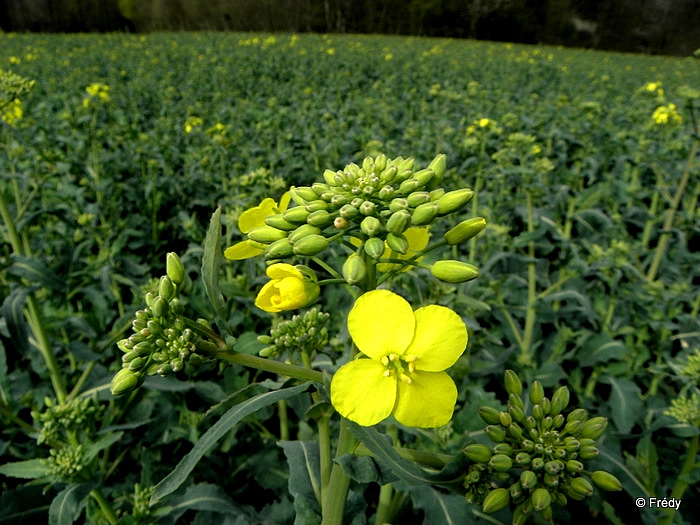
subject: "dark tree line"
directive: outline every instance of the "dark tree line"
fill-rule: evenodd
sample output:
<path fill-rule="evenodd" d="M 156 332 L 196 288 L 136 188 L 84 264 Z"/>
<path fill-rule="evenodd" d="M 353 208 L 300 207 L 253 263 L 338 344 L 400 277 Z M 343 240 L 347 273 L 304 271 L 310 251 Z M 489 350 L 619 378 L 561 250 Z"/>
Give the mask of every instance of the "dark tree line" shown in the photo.
<path fill-rule="evenodd" d="M 646 53 L 688 55 L 700 46 L 700 0 L 0 0 L 0 28 L 5 31 L 42 31 L 59 32 L 187 30 L 350 33 L 375 33 L 470 38 L 527 43 L 538 43 Z"/>

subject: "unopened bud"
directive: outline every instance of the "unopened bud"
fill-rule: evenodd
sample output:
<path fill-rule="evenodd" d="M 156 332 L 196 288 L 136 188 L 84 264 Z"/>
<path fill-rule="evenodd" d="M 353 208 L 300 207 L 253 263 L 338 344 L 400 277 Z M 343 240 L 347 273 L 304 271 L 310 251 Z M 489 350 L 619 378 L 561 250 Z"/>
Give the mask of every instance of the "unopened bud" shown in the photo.
<path fill-rule="evenodd" d="M 528 490 L 533 487 L 537 485 L 537 475 L 533 471 L 529 470 L 523 470 L 520 475 L 520 482 L 522 487 Z"/>
<path fill-rule="evenodd" d="M 381 257 L 384 253 L 385 249 L 385 244 L 383 240 L 377 237 L 373 237 L 364 242 L 364 251 L 373 259 L 377 259 Z"/>
<path fill-rule="evenodd" d="M 401 254 L 405 254 L 408 249 L 409 244 L 407 239 L 404 234 L 400 234 L 388 233 L 386 237 L 386 244 L 393 250 Z"/>
<path fill-rule="evenodd" d="M 619 480 L 613 475 L 607 472 L 598 470 L 592 473 L 590 477 L 594 484 L 601 489 L 607 491 L 618 491 L 622 490 L 622 486 Z"/>
<path fill-rule="evenodd" d="M 167 275 L 160 277 L 159 286 L 159 295 L 164 299 L 169 302 L 174 296 L 176 291 L 172 281 Z"/>
<path fill-rule="evenodd" d="M 593 488 L 589 481 L 582 477 L 577 477 L 572 479 L 569 485 L 567 493 L 570 498 L 577 500 L 581 500 L 589 496 L 593 493 Z"/>
<path fill-rule="evenodd" d="M 551 497 L 550 492 L 546 488 L 540 487 L 533 492 L 531 497 L 533 506 L 535 511 L 541 511 L 549 507 L 551 503 Z"/>
<path fill-rule="evenodd" d="M 254 241 L 265 244 L 269 244 L 275 241 L 287 237 L 287 232 L 267 225 L 262 227 L 254 228 L 248 232 L 248 238 Z"/>
<path fill-rule="evenodd" d="M 534 405 L 540 404 L 544 396 L 544 391 L 542 386 L 539 381 L 533 381 L 530 387 L 529 396 L 530 401 Z"/>
<path fill-rule="evenodd" d="M 321 233 L 320 228 L 309 224 L 305 224 L 300 226 L 288 235 L 288 240 L 293 244 L 298 241 L 307 236 L 312 235 L 317 235 Z"/>
<path fill-rule="evenodd" d="M 502 427 L 493 425 L 488 425 L 484 430 L 487 436 L 495 443 L 499 443 L 505 441 L 505 431 Z"/>
<path fill-rule="evenodd" d="M 394 234 L 403 234 L 406 229 L 411 225 L 411 214 L 406 210 L 400 210 L 393 213 L 392 214 L 387 221 L 387 231 Z"/>
<path fill-rule="evenodd" d="M 444 235 L 445 240 L 451 245 L 456 245 L 466 241 L 474 237 L 484 229 L 486 225 L 486 220 L 482 217 L 467 219 L 451 229 Z"/>
<path fill-rule="evenodd" d="M 293 243 L 293 253 L 297 255 L 308 256 L 316 255 L 328 248 L 329 242 L 324 236 L 313 234 L 302 238 Z"/>
<path fill-rule="evenodd" d="M 584 438 L 595 439 L 599 438 L 603 433 L 607 425 L 608 420 L 604 417 L 594 417 L 584 422 L 580 430 L 580 436 Z"/>
<path fill-rule="evenodd" d="M 497 472 L 508 472 L 512 468 L 513 464 L 512 458 L 507 455 L 503 454 L 495 454 L 489 461 L 489 466 Z"/>
<path fill-rule="evenodd" d="M 474 195 L 473 189 L 465 188 L 445 193 L 437 202 L 439 206 L 439 215 L 446 215 L 456 211 L 463 207 Z"/>
<path fill-rule="evenodd" d="M 588 446 L 584 447 L 581 447 L 578 453 L 579 457 L 584 460 L 591 460 L 595 458 L 599 455 L 599 448 L 592 446 Z"/>
<path fill-rule="evenodd" d="M 441 180 L 444 175 L 446 168 L 446 154 L 438 154 L 431 162 L 428 167 L 434 171 L 434 179 Z"/>
<path fill-rule="evenodd" d="M 479 414 L 483 421 L 490 425 L 499 424 L 500 420 L 500 411 L 492 407 L 484 406 L 478 409 Z"/>
<path fill-rule="evenodd" d="M 513 394 L 516 396 L 521 396 L 523 388 L 522 383 L 517 373 L 511 369 L 507 369 L 504 374 L 504 382 L 506 390 L 509 394 Z"/>
<path fill-rule="evenodd" d="M 167 300 L 159 295 L 153 301 L 152 308 L 154 315 L 158 317 L 162 317 L 167 315 L 169 310 L 169 306 Z"/>
<path fill-rule="evenodd" d="M 353 285 L 363 280 L 366 274 L 366 266 L 363 259 L 355 254 L 351 254 L 344 263 L 342 267 L 342 274 L 348 284 Z"/>
<path fill-rule="evenodd" d="M 571 459 L 567 461 L 565 465 L 567 470 L 568 471 L 572 473 L 578 473 L 582 471 L 584 467 L 584 465 L 579 461 Z"/>
<path fill-rule="evenodd" d="M 180 286 L 184 282 L 185 276 L 185 270 L 183 265 L 178 255 L 173 252 L 169 252 L 166 257 L 166 273 L 167 275 L 175 285 Z"/>
<path fill-rule="evenodd" d="M 439 203 L 435 202 L 427 202 L 416 207 L 412 214 L 412 225 L 417 226 L 426 225 L 430 224 L 437 215 L 440 209 Z"/>
<path fill-rule="evenodd" d="M 496 488 L 498 489 L 491 490 L 482 503 L 482 510 L 486 513 L 494 513 L 506 507 L 510 502 L 510 495 L 508 490 L 504 488 Z"/>
<path fill-rule="evenodd" d="M 284 238 L 276 241 L 272 243 L 265 249 L 264 254 L 265 259 L 281 259 L 293 256 L 293 250 L 292 245 L 288 238 Z"/>
<path fill-rule="evenodd" d="M 463 452 L 468 459 L 477 463 L 486 463 L 490 460 L 493 455 L 492 451 L 488 446 L 481 444 L 471 444 L 466 446 Z"/>
<path fill-rule="evenodd" d="M 455 284 L 462 283 L 475 279 L 479 274 L 479 270 L 473 265 L 456 260 L 440 260 L 433 264 L 430 269 L 433 276 L 442 281 Z"/>
<path fill-rule="evenodd" d="M 380 221 L 378 218 L 371 216 L 366 216 L 362 221 L 360 227 L 362 232 L 371 237 L 375 236 L 382 231 L 382 226 Z"/>
<path fill-rule="evenodd" d="M 298 206 L 291 208 L 287 209 L 283 214 L 283 218 L 288 222 L 297 224 L 301 223 L 305 223 L 307 218 L 310 213 L 302 206 Z"/>
<path fill-rule="evenodd" d="M 430 192 L 426 191 L 415 191 L 409 195 L 405 198 L 410 208 L 414 208 L 423 204 L 431 201 Z"/>
<path fill-rule="evenodd" d="M 309 187 L 292 187 L 289 191 L 291 199 L 300 206 L 317 199 L 316 193 Z"/>
<path fill-rule="evenodd" d="M 122 368 L 113 378 L 111 382 L 110 389 L 112 395 L 117 396 L 122 395 L 138 387 L 142 380 L 141 376 L 126 368 Z"/>
<path fill-rule="evenodd" d="M 290 231 L 295 229 L 298 224 L 291 222 L 285 218 L 283 214 L 277 214 L 271 215 L 265 218 L 265 224 L 280 230 Z"/>

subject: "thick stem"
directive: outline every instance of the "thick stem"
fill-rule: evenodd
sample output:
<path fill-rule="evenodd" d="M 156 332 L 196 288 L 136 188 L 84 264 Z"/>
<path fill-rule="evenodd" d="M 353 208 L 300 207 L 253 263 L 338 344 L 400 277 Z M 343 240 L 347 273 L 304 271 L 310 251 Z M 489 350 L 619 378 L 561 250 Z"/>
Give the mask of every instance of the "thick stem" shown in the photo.
<path fill-rule="evenodd" d="M 105 517 L 110 524 L 110 525 L 114 525 L 118 522 L 118 518 L 114 512 L 111 506 L 104 496 L 99 488 L 95 488 L 90 493 L 97 502 Z"/>
<path fill-rule="evenodd" d="M 688 486 L 688 482 L 686 481 L 695 468 L 696 461 L 700 436 L 696 435 L 691 438 L 688 444 L 685 460 L 678 477 L 672 489 L 670 497 L 680 501 L 684 493 Z M 665 514 L 659 520 L 659 525 L 671 525 L 676 511 L 672 508 L 667 508 L 660 511 Z"/>
<path fill-rule="evenodd" d="M 350 479 L 344 472 L 340 464 L 336 462 L 332 468 L 327 493 L 324 500 L 323 511 L 322 525 L 338 525 L 342 524 L 346 501 L 350 483 Z M 347 453 L 352 453 L 356 445 L 356 441 L 349 428 L 347 420 L 341 418 L 340 427 L 340 431 L 336 453 L 336 460 Z"/>
<path fill-rule="evenodd" d="M 260 357 L 244 354 L 235 353 L 227 351 L 221 351 L 216 354 L 217 358 L 233 363 L 254 368 L 305 381 L 310 381 L 320 383 L 324 383 L 324 374 L 321 372 L 300 367 Z"/>
<path fill-rule="evenodd" d="M 528 294 L 525 324 L 519 361 L 523 366 L 531 366 L 532 362 L 531 348 L 536 318 L 536 312 L 534 304 L 537 298 L 536 289 L 536 274 L 535 243 L 531 240 L 528 244 Z M 534 232 L 534 216 L 532 196 L 530 192 L 526 190 L 526 196 L 528 229 L 528 233 Z"/>

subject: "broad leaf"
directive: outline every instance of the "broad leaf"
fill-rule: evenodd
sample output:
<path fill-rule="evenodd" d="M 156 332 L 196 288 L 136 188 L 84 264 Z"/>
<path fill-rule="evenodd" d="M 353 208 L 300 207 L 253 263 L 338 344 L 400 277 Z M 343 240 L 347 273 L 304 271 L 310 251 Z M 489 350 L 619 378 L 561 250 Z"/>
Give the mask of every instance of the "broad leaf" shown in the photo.
<path fill-rule="evenodd" d="M 245 417 L 264 407 L 271 405 L 283 399 L 289 398 L 306 390 L 310 383 L 304 384 L 289 388 L 262 394 L 233 407 L 224 414 L 197 442 L 193 448 L 163 480 L 156 485 L 150 503 L 154 504 L 177 489 L 187 478 L 198 462 L 211 448 L 221 438 L 239 422 Z"/>
<path fill-rule="evenodd" d="M 7 463 L 3 465 L 0 465 L 0 474 L 10 477 L 29 479 L 35 479 L 43 477 L 49 474 L 49 467 L 40 459 L 32 459 L 30 460 Z"/>
<path fill-rule="evenodd" d="M 49 525 L 72 525 L 76 520 L 81 512 L 86 498 L 95 486 L 93 482 L 70 484 L 57 495 L 52 502 L 49 511 Z"/>
<path fill-rule="evenodd" d="M 222 294 L 219 289 L 219 271 L 222 258 L 221 237 L 221 207 L 218 207 L 211 217 L 210 225 L 204 243 L 204 253 L 202 263 L 202 277 L 206 293 L 215 312 L 219 319 L 225 318 L 225 306 Z"/>
<path fill-rule="evenodd" d="M 309 514 L 316 522 L 320 519 L 321 513 L 320 501 L 321 495 L 320 462 L 318 442 L 300 441 L 282 441 L 278 444 L 283 448 L 289 467 L 289 492 L 294 498 L 294 504 L 297 515 L 297 523 L 300 513 Z"/>
<path fill-rule="evenodd" d="M 610 394 L 609 403 L 611 407 L 613 422 L 620 433 L 625 434 L 629 433 L 634 425 L 643 414 L 642 410 L 643 406 L 640 389 L 635 383 L 628 379 L 609 376 L 604 376 L 600 381 L 610 384 L 612 389 Z"/>
<path fill-rule="evenodd" d="M 415 507 L 424 511 L 425 515 L 423 522 L 424 525 L 462 525 L 469 523 L 470 515 L 470 509 L 463 496 L 451 493 L 447 494 L 442 493 L 429 486 L 416 486 L 410 488 L 411 498 Z"/>

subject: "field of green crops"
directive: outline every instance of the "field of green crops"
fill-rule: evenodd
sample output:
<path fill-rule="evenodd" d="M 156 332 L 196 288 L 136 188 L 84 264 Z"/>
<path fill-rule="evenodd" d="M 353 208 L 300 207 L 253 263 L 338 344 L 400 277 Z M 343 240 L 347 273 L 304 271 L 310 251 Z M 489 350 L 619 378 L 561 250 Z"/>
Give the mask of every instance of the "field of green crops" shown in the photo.
<path fill-rule="evenodd" d="M 329 495 L 347 480 L 344 523 L 692 524 L 700 509 L 700 61 L 458 40 L 341 35 L 257 35 L 255 34 L 67 35 L 0 34 L 0 524 L 341 524 L 331 518 Z M 485 230 L 464 242 L 440 244 L 407 272 L 387 272 L 385 282 L 348 264 L 358 244 L 332 242 L 323 252 L 297 250 L 283 261 L 305 265 L 323 282 L 319 299 L 301 309 L 270 314 L 253 305 L 267 280 L 263 256 L 242 260 L 223 259 L 224 250 L 246 238 L 239 218 L 271 197 L 282 212 L 281 198 L 291 188 L 329 182 L 324 173 L 354 164 L 368 171 L 392 158 L 415 158 L 415 172 L 446 154 L 445 175 L 416 199 L 439 199 L 437 184 L 448 192 L 470 187 L 475 195 L 455 211 L 430 222 L 430 240 L 438 241 L 465 218 L 485 217 Z M 416 308 L 437 303 L 458 313 L 470 335 L 465 353 L 447 371 L 458 388 L 454 416 L 440 428 L 416 428 L 393 419 L 361 427 L 339 417 L 329 396 L 331 375 L 351 358 L 347 316 L 355 297 L 382 282 Z M 138 389 L 132 384 L 116 397 L 109 388 L 131 348 L 116 344 L 145 327 L 138 313 L 164 308 L 153 297 L 171 297 L 174 280 L 178 307 L 169 308 L 207 339 L 194 353 L 153 367 Z M 435 279 L 438 258 L 479 267 L 479 278 Z M 522 430 L 539 446 L 562 450 L 557 467 L 554 452 L 535 451 L 512 437 Z M 583 410 L 604 432 L 578 430 Z M 564 436 L 590 441 L 565 456 Z M 590 484 L 591 473 L 604 470 L 619 480 Z M 175 252 L 184 266 L 184 281 L 165 256 Z M 538 466 L 530 456 L 551 453 L 552 462 Z M 364 222 L 357 243 L 375 235 Z M 537 491 L 522 472 L 536 472 Z M 676 512 L 658 502 L 682 502 Z M 514 371 L 524 385 L 522 404 Z"/>

